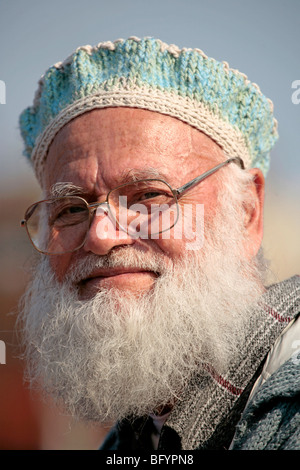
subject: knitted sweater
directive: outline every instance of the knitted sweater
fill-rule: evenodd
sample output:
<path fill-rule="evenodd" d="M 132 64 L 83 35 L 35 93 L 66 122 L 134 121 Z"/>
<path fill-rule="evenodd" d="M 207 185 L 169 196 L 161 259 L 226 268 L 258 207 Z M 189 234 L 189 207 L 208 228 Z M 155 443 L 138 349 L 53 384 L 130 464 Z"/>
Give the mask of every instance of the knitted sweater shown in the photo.
<path fill-rule="evenodd" d="M 257 304 L 253 308 L 250 330 L 237 358 L 224 376 L 220 376 L 212 369 L 208 367 L 206 376 L 200 378 L 194 377 L 167 419 L 161 431 L 157 451 L 203 450 L 246 449 L 250 450 L 300 449 L 300 360 L 293 357 L 285 362 L 262 383 L 256 389 L 249 400 L 250 393 L 255 383 L 261 381 L 260 376 L 267 356 L 278 337 L 289 323 L 300 313 L 300 276 L 295 276 L 283 282 L 270 286 Z M 115 425 L 99 450 L 113 450 L 132 451 L 153 450 L 151 435 L 156 432 L 151 418 L 147 416 L 134 419 L 125 419 Z"/>

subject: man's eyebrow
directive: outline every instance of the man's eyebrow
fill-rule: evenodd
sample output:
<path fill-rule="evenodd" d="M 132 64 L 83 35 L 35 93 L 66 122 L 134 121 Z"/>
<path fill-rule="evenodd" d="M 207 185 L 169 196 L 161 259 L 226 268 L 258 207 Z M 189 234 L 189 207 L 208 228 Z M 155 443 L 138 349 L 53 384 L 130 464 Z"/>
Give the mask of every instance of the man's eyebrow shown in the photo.
<path fill-rule="evenodd" d="M 84 192 L 83 188 L 79 186 L 77 186 L 70 182 L 58 182 L 53 185 L 50 190 L 50 197 L 59 197 L 76 195 L 83 194 Z"/>
<path fill-rule="evenodd" d="M 145 167 L 147 168 L 137 169 L 135 168 L 124 171 L 121 175 L 121 180 L 123 183 L 132 182 L 142 179 L 148 179 L 155 178 L 167 180 L 168 176 L 163 171 L 156 168 L 150 167 Z"/>
<path fill-rule="evenodd" d="M 134 169 L 124 170 L 119 177 L 119 184 L 134 182 L 141 179 L 148 179 L 155 178 L 167 180 L 167 175 L 162 171 L 155 168 L 149 167 L 141 169 Z M 87 193 L 82 187 L 75 185 L 71 182 L 56 182 L 51 188 L 49 194 L 50 197 L 60 197 L 76 195 L 83 195 Z"/>

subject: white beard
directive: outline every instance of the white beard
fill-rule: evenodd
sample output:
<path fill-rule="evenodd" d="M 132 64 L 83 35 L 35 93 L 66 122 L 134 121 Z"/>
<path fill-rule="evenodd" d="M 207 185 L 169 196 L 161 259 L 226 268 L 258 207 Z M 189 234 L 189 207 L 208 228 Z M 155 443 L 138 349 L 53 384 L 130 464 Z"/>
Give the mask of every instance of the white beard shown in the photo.
<path fill-rule="evenodd" d="M 246 334 L 251 305 L 263 291 L 260 274 L 255 261 L 241 262 L 241 248 L 243 239 L 236 214 L 232 210 L 225 216 L 221 212 L 208 232 L 203 249 L 199 252 L 187 252 L 181 259 L 164 270 L 165 263 L 162 258 L 147 259 L 132 247 L 119 247 L 103 258 L 90 254 L 63 285 L 57 282 L 49 266 L 48 258 L 43 258 L 25 295 L 22 316 L 29 380 L 34 384 L 42 383 L 45 391 L 49 393 L 75 417 L 90 421 L 102 422 L 122 418 L 129 415 L 139 416 L 153 411 L 180 398 L 180 392 L 194 374 L 204 374 L 203 364 L 209 364 L 219 372 L 224 372 L 236 354 Z M 146 267 L 160 273 L 151 292 L 135 296 L 112 290 L 100 291 L 90 300 L 79 301 L 77 291 L 71 286 L 78 273 L 100 264 L 100 265 Z"/>

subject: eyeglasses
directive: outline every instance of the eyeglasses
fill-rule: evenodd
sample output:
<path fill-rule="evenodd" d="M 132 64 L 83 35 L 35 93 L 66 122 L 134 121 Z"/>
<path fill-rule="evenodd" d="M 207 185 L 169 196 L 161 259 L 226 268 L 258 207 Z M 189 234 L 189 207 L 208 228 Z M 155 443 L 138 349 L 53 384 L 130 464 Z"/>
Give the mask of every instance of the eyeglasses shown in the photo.
<path fill-rule="evenodd" d="M 104 214 L 108 215 L 110 220 L 115 226 L 115 234 L 121 231 L 125 232 L 134 237 L 147 238 L 157 238 L 160 233 L 170 230 L 177 223 L 179 216 L 179 206 L 178 201 L 184 193 L 229 163 L 234 162 L 244 169 L 243 161 L 238 157 L 234 157 L 223 162 L 178 188 L 174 189 L 164 180 L 152 178 L 125 183 L 113 189 L 108 193 L 105 201 L 101 202 L 89 203 L 80 196 L 69 196 L 55 197 L 37 202 L 29 206 L 21 223 L 25 227 L 30 240 L 36 250 L 46 255 L 56 255 L 73 252 L 81 248 L 85 242 L 95 214 L 100 217 L 97 233 L 100 239 L 106 229 Z"/>

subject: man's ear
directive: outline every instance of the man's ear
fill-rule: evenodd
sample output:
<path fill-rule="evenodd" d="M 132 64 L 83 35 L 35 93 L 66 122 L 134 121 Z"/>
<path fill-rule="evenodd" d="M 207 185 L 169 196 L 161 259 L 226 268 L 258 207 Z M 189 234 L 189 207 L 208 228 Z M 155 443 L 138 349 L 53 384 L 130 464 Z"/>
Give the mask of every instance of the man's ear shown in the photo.
<path fill-rule="evenodd" d="M 256 256 L 261 245 L 263 237 L 263 213 L 264 203 L 265 181 L 263 174 L 259 168 L 247 170 L 254 176 L 248 190 L 248 201 L 245 201 L 244 207 L 245 211 L 245 219 L 244 223 L 246 232 L 246 238 L 245 245 L 246 255 L 248 259 L 252 258 Z"/>

